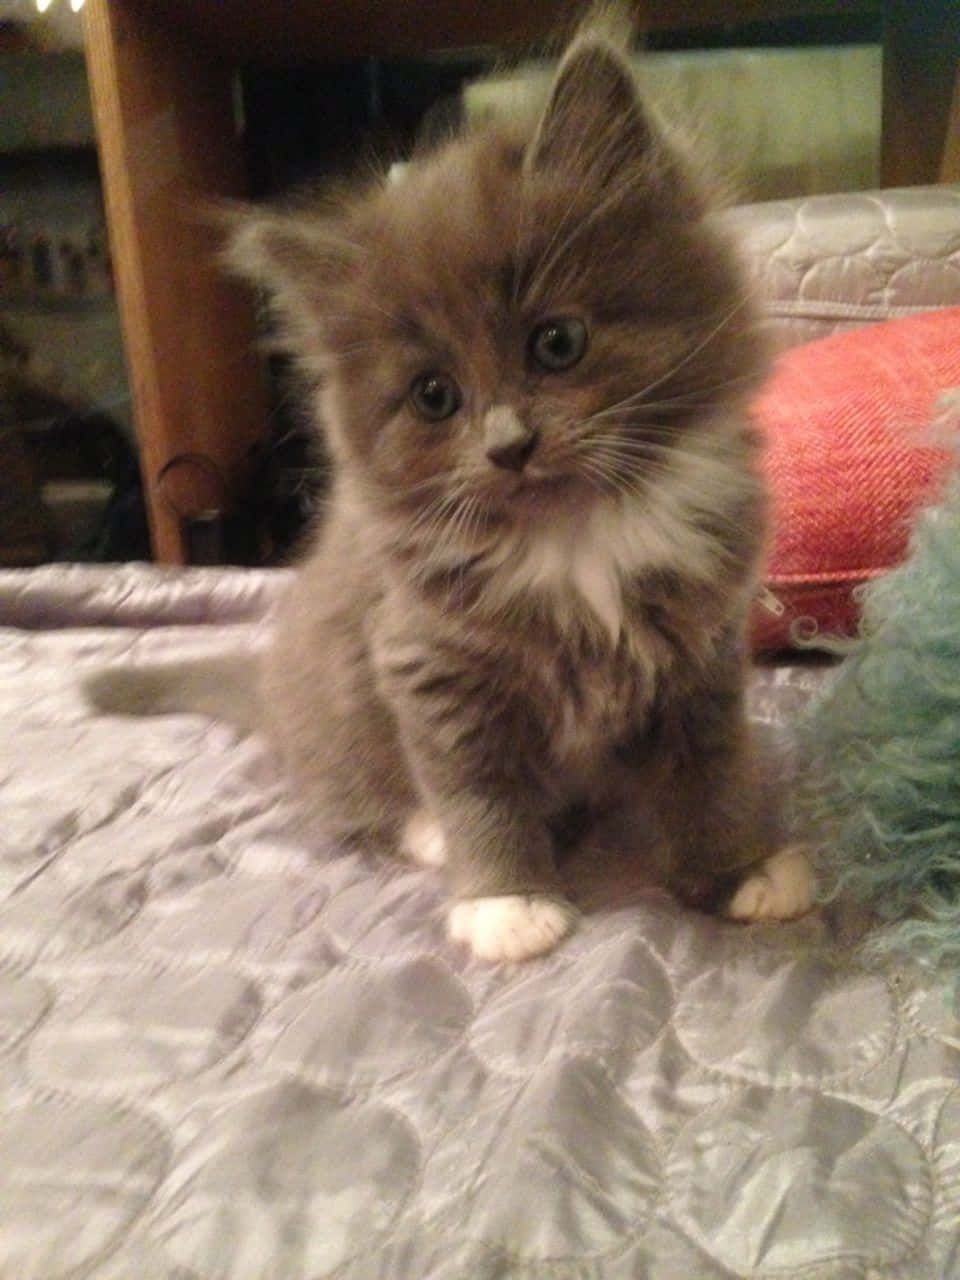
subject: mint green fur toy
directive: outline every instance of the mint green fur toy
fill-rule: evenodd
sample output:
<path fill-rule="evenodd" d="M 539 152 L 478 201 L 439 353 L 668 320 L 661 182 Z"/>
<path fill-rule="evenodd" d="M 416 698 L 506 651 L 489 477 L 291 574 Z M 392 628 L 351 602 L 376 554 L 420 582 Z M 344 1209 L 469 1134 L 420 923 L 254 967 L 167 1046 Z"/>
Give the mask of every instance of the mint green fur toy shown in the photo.
<path fill-rule="evenodd" d="M 851 647 L 836 646 L 848 655 L 805 713 L 800 728 L 799 822 L 816 830 L 820 897 L 864 906 L 878 923 L 864 943 L 868 951 L 907 953 L 923 965 L 960 970 L 960 463 L 953 469 L 942 497 L 915 517 L 907 561 L 864 590 L 860 637 Z M 947 396 L 944 422 L 960 427 L 960 392 Z"/>

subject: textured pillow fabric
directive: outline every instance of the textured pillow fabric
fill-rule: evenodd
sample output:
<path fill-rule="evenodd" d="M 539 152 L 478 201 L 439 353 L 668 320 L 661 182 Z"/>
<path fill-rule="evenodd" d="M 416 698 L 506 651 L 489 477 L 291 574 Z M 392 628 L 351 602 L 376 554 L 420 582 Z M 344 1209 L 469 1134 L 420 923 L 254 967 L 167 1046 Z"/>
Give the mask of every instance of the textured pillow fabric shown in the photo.
<path fill-rule="evenodd" d="M 859 616 L 853 589 L 898 564 L 905 556 L 910 516 L 923 499 L 931 497 L 951 455 L 930 445 L 926 432 L 943 392 L 960 384 L 960 307 L 920 314 L 838 334 L 784 352 L 753 407 L 765 441 L 764 466 L 771 494 L 772 537 L 763 592 L 754 610 L 753 640 L 755 649 L 782 649 L 820 635 L 851 634 Z"/>

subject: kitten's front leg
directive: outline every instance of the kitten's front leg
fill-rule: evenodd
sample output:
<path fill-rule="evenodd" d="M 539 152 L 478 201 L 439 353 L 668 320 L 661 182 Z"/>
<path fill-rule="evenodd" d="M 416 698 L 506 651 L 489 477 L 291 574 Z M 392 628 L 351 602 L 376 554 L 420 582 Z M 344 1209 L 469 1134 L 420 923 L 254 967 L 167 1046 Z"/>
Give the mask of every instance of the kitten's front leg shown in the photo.
<path fill-rule="evenodd" d="M 504 895 L 461 900 L 452 905 L 448 920 L 449 935 L 456 941 L 466 943 L 477 958 L 491 962 L 517 962 L 550 953 L 575 926 L 577 912 L 567 900 L 537 894 L 532 895 Z"/>
<path fill-rule="evenodd" d="M 815 894 L 815 878 L 810 857 L 802 846 L 793 845 L 781 848 L 743 880 L 726 907 L 726 914 L 732 919 L 748 923 L 763 921 L 783 921 L 795 919 L 809 911 L 813 903 Z"/>
<path fill-rule="evenodd" d="M 439 835 L 446 853 L 445 864 L 457 897 L 447 918 L 451 938 L 467 944 L 476 956 L 487 961 L 519 961 L 550 952 L 574 927 L 577 912 L 562 894 L 555 867 L 552 840 L 545 823 L 525 809 L 525 798 L 516 792 L 495 787 L 485 794 L 451 773 L 449 757 L 440 763 L 428 750 L 428 758 L 415 748 L 410 761 L 415 775 L 428 796 L 435 834 L 434 847 Z M 422 834 L 424 818 L 417 822 Z"/>
<path fill-rule="evenodd" d="M 591 835 L 591 842 L 602 848 L 642 850 L 653 875 L 689 904 L 742 921 L 791 919 L 810 909 L 814 896 L 813 870 L 803 849 L 790 843 L 786 801 L 790 775 L 789 752 L 767 727 L 747 719 L 744 680 L 739 644 L 731 644 L 710 670 L 710 681 L 665 705 L 648 730 L 641 730 L 617 752 L 623 772 L 612 776 L 613 802 Z"/>
<path fill-rule="evenodd" d="M 490 961 L 519 961 L 551 951 L 573 927 L 577 912 L 563 896 L 555 865 L 553 842 L 534 783 L 526 776 L 517 744 L 523 740 L 515 718 L 463 656 L 439 653 L 432 645 L 406 643 L 380 645 L 377 655 L 381 688 L 395 714 L 408 766 L 425 803 L 425 810 L 410 817 L 403 837 L 406 850 L 420 861 L 428 851 L 434 862 L 440 849 L 457 898 L 449 914 L 450 937 L 467 944 L 478 957 Z"/>
<path fill-rule="evenodd" d="M 685 765 L 671 780 L 664 808 L 672 845 L 671 878 L 678 893 L 689 900 L 743 922 L 789 920 L 805 914 L 813 905 L 814 879 L 811 862 L 802 846 L 786 844 L 783 822 L 783 780 L 778 778 L 774 750 L 756 741 L 745 727 L 735 726 L 727 743 L 687 758 Z"/>
<path fill-rule="evenodd" d="M 573 912 L 570 906 L 540 895 L 502 895 L 465 898 L 451 908 L 448 931 L 454 940 L 467 943 L 476 955 L 486 960 L 518 960 L 549 951 L 568 931 L 572 924 Z M 448 861 L 446 836 L 439 822 L 424 808 L 417 810 L 407 819 L 401 837 L 401 852 L 419 865 L 434 868 L 445 867 Z"/>

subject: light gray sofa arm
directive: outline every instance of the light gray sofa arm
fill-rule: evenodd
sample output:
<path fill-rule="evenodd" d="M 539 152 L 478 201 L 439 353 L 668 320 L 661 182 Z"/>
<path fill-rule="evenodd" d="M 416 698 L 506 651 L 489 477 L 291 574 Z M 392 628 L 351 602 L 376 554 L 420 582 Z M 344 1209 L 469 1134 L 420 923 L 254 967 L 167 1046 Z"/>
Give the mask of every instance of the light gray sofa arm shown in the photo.
<path fill-rule="evenodd" d="M 807 197 L 741 206 L 726 214 L 743 246 L 751 275 L 765 305 L 775 344 L 782 347 L 821 337 L 838 330 L 941 307 L 960 306 L 960 184 Z"/>

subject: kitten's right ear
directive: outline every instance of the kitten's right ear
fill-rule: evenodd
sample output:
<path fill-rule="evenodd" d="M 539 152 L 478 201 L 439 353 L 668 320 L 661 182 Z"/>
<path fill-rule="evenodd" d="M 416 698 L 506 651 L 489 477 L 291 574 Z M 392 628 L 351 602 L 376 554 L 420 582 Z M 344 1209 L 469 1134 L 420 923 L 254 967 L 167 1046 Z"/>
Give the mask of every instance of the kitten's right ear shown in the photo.
<path fill-rule="evenodd" d="M 295 323 L 312 315 L 315 322 L 333 285 L 341 279 L 357 248 L 326 220 L 317 217 L 247 206 L 231 206 L 219 209 L 216 216 L 227 237 L 223 260 L 229 272 L 267 291 L 281 312 Z"/>

